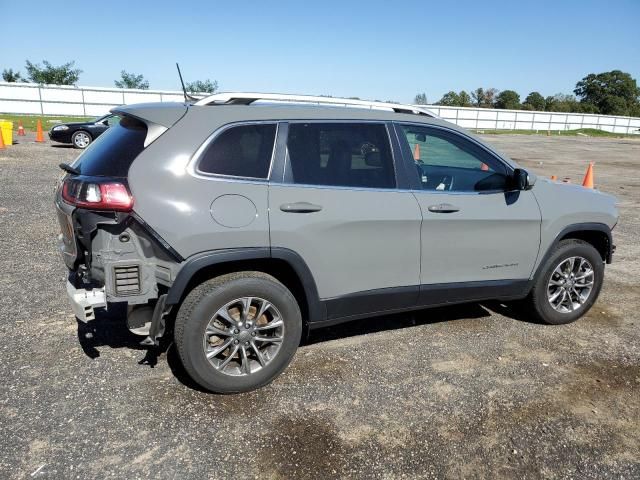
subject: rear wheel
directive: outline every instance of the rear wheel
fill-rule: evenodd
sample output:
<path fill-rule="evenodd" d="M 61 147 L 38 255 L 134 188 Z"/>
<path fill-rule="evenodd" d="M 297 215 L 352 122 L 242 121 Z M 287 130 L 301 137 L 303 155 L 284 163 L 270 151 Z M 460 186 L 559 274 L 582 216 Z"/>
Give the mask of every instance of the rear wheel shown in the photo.
<path fill-rule="evenodd" d="M 229 393 L 249 391 L 268 384 L 282 372 L 290 362 L 300 341 L 302 326 L 301 315 L 297 302 L 289 290 L 272 276 L 258 272 L 241 272 L 218 277 L 202 284 L 189 293 L 180 308 L 176 319 L 175 336 L 176 346 L 185 369 L 195 382 L 208 390 L 219 393 Z"/>
<path fill-rule="evenodd" d="M 542 267 L 540 271 L 528 300 L 529 305 L 537 318 L 547 323 L 554 324 L 565 324 L 573 322 L 588 312 L 597 299 L 603 282 L 604 272 L 604 263 L 598 251 L 589 243 L 579 240 L 565 240 L 560 242 L 558 246 Z"/>
<path fill-rule="evenodd" d="M 87 132 L 81 130 L 74 133 L 71 138 L 74 148 L 85 149 L 92 141 L 91 135 Z"/>

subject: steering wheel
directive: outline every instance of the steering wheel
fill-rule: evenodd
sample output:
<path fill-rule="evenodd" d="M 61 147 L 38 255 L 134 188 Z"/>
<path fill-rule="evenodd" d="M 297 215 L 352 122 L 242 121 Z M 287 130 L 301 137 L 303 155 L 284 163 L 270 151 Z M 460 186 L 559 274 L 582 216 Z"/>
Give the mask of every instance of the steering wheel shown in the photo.
<path fill-rule="evenodd" d="M 453 188 L 454 181 L 453 176 L 449 175 L 444 175 L 441 179 L 437 188 L 435 189 L 439 190 L 446 191 L 451 191 Z M 442 188 L 438 187 L 442 186 Z"/>

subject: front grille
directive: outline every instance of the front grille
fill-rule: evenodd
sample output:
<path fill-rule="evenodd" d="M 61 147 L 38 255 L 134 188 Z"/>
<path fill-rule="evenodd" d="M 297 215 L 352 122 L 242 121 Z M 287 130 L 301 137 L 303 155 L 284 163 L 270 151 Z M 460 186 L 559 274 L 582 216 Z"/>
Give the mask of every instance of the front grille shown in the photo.
<path fill-rule="evenodd" d="M 116 295 L 121 296 L 132 295 L 139 294 L 141 289 L 140 284 L 140 267 L 136 265 L 132 266 L 114 266 L 115 291 Z"/>

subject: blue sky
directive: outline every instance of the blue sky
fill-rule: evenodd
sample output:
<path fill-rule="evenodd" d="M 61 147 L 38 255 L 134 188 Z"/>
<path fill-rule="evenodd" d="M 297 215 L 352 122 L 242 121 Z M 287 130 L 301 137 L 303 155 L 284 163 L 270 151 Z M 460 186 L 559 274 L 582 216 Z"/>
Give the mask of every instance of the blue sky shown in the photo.
<path fill-rule="evenodd" d="M 153 89 L 179 89 L 174 63 L 179 60 L 185 79 L 217 79 L 223 91 L 237 90 L 355 96 L 371 99 L 411 101 L 416 93 L 425 91 L 430 101 L 437 101 L 446 91 L 487 87 L 516 90 L 523 96 L 535 89 L 547 96 L 560 92 L 571 93 L 577 81 L 588 73 L 619 69 L 631 73 L 640 83 L 640 0 L 582 1 L 407 1 L 254 1 L 93 1 L 27 2 L 0 0 L 3 47 L 0 69 L 10 67 L 24 72 L 25 58 L 37 63 L 46 58 L 56 65 L 73 59 L 83 71 L 78 85 L 111 86 L 121 70 L 144 74 Z"/>

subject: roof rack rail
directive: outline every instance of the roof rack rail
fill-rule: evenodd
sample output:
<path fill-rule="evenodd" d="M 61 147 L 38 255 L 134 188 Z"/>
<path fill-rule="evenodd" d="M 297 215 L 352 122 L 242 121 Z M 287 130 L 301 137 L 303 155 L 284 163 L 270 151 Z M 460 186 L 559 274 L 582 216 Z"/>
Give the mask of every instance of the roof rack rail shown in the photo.
<path fill-rule="evenodd" d="M 412 105 L 369 101 L 350 99 L 346 98 L 302 95 L 265 93 L 231 92 L 225 92 L 211 95 L 201 99 L 194 103 L 194 105 L 249 105 L 258 101 L 273 103 L 310 104 L 350 107 L 391 111 L 398 113 L 404 113 L 422 115 L 437 118 L 437 115 L 426 109 Z"/>

